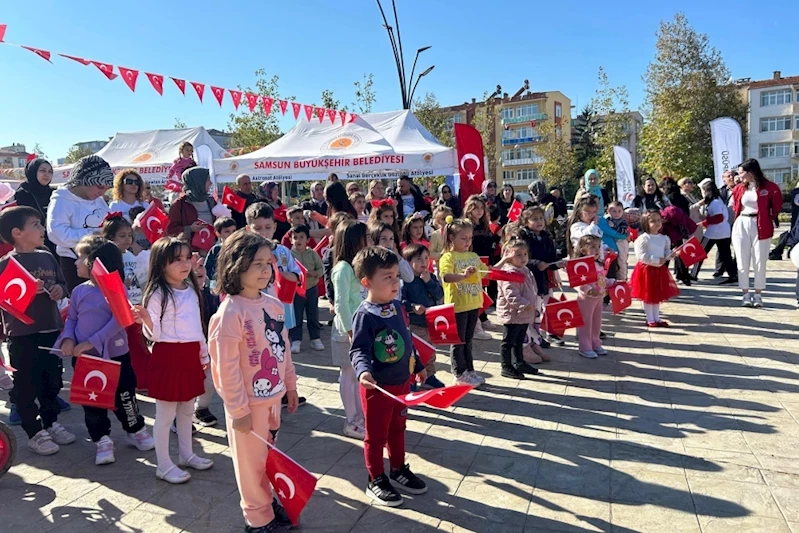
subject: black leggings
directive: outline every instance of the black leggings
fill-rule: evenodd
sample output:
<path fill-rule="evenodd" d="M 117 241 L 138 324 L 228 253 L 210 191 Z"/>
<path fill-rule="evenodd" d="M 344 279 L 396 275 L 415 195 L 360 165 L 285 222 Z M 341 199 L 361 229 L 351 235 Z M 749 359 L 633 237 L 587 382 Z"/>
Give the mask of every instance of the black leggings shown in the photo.
<path fill-rule="evenodd" d="M 51 332 L 9 337 L 8 341 L 9 363 L 17 370 L 12 374 L 13 388 L 10 394 L 11 403 L 15 404 L 22 423 L 22 428 L 30 438 L 43 429 L 49 428 L 57 419 L 60 409 L 56 400 L 62 385 L 62 367 L 60 363 L 60 357 L 47 351 L 38 349 L 37 346 L 53 346 L 58 336 L 59 332 Z"/>
<path fill-rule="evenodd" d="M 517 365 L 523 363 L 523 344 L 528 325 L 526 324 L 505 324 L 504 329 L 503 338 L 501 344 L 501 365 L 503 369 L 507 369 L 513 365 L 511 354 Z"/>
<path fill-rule="evenodd" d="M 731 238 L 717 239 L 702 238 L 702 244 L 705 252 L 709 253 L 715 245 L 718 249 L 718 261 L 722 266 L 717 270 L 720 274 L 726 272 L 729 277 L 733 278 L 737 278 L 737 267 L 732 255 L 731 246 Z M 692 276 L 697 278 L 703 262 L 699 262 L 692 267 Z"/>
<path fill-rule="evenodd" d="M 452 374 L 456 377 L 460 377 L 465 371 L 474 371 L 472 352 L 472 339 L 478 318 L 478 310 L 474 310 L 462 312 L 455 314 L 457 328 L 459 337 L 465 343 L 457 345 L 452 345 L 450 350 Z"/>

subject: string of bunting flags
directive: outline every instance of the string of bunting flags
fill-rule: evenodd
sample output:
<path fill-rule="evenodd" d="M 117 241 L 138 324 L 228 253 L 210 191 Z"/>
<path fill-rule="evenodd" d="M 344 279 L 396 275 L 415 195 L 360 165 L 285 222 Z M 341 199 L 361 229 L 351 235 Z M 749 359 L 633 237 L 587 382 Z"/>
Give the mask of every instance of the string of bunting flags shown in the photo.
<path fill-rule="evenodd" d="M 284 116 L 287 112 L 290 105 L 295 121 L 303 111 L 309 123 L 315 117 L 321 124 L 326 118 L 332 124 L 339 122 L 343 125 L 354 121 L 358 116 L 346 111 L 326 108 L 284 99 L 277 99 L 248 92 L 211 85 L 194 81 L 187 81 L 202 104 L 207 87 L 221 108 L 228 93 L 236 111 L 244 102 L 251 113 L 261 104 L 266 115 L 270 114 L 276 104 Z M 186 96 L 187 80 L 180 78 L 148 72 L 81 57 L 13 43 L 6 42 L 4 38 L 7 28 L 7 24 L 0 24 L 0 44 L 22 48 L 35 54 L 51 64 L 54 55 L 69 59 L 84 66 L 94 65 L 110 82 L 120 77 L 132 92 L 136 91 L 139 75 L 143 73 L 157 93 L 163 97 L 164 91 L 164 84 L 167 78 L 171 79 L 180 92 Z"/>

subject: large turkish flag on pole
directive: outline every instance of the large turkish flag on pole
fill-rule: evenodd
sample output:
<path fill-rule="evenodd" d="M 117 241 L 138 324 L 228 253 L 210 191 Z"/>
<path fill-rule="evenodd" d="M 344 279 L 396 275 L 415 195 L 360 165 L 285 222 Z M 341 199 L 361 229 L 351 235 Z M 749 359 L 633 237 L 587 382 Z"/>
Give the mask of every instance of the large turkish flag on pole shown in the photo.
<path fill-rule="evenodd" d="M 461 204 L 464 206 L 469 196 L 482 193 L 482 185 L 485 180 L 484 155 L 483 141 L 479 131 L 475 128 L 465 124 L 455 123 L 454 128 L 456 148 L 459 165 L 460 184 L 459 193 Z"/>
<path fill-rule="evenodd" d="M 265 467 L 266 474 L 293 524 L 298 526 L 300 515 L 313 493 L 317 482 L 316 477 L 275 447 L 270 446 Z"/>

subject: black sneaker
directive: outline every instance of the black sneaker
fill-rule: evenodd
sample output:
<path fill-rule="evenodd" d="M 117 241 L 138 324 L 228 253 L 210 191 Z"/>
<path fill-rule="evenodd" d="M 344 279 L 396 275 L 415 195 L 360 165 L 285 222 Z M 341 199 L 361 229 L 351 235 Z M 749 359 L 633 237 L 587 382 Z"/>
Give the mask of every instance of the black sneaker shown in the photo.
<path fill-rule="evenodd" d="M 550 348 L 551 346 L 550 342 L 548 341 L 542 336 L 540 346 L 543 348 Z"/>
<path fill-rule="evenodd" d="M 275 519 L 279 525 L 289 529 L 293 528 L 293 524 L 286 511 L 284 507 L 280 503 L 276 497 L 273 497 L 272 505 Z"/>
<path fill-rule="evenodd" d="M 512 366 L 511 367 L 503 368 L 501 370 L 501 376 L 504 377 L 514 379 L 525 379 L 524 374 L 519 370 Z"/>
<path fill-rule="evenodd" d="M 197 408 L 193 416 L 193 422 L 200 425 L 204 427 L 210 427 L 215 426 L 218 422 L 217 418 L 212 414 L 208 408 Z"/>
<path fill-rule="evenodd" d="M 604 331 L 600 331 L 599 337 L 604 340 L 605 338 L 606 340 L 607 335 Z"/>
<path fill-rule="evenodd" d="M 556 335 L 550 333 L 549 338 L 549 342 L 554 345 L 559 346 L 563 346 L 565 345 L 565 341 L 560 337 Z"/>
<path fill-rule="evenodd" d="M 303 405 L 307 402 L 307 398 L 299 395 L 298 400 L 298 407 Z M 284 408 L 288 406 L 288 400 L 286 395 L 284 395 L 281 400 L 282 407 Z"/>
<path fill-rule="evenodd" d="M 428 490 L 427 486 L 424 481 L 414 474 L 410 469 L 408 464 L 406 464 L 398 470 L 390 472 L 390 479 L 393 484 L 400 487 L 405 491 L 411 494 L 425 494 Z"/>
<path fill-rule="evenodd" d="M 515 369 L 525 374 L 538 374 L 539 370 L 526 362 L 522 362 L 515 365 Z"/>
<path fill-rule="evenodd" d="M 245 526 L 245 533 L 286 533 L 289 531 L 285 527 L 279 524 L 277 518 L 265 526 L 256 527 L 248 526 L 250 525 Z"/>
<path fill-rule="evenodd" d="M 394 507 L 402 505 L 403 499 L 399 493 L 394 488 L 386 475 L 382 474 L 375 479 L 369 481 L 365 492 L 368 497 L 373 500 L 376 504 L 385 506 Z"/>
<path fill-rule="evenodd" d="M 712 276 L 714 278 L 719 278 L 723 276 L 723 273 L 721 272 L 714 272 Z"/>
<path fill-rule="evenodd" d="M 719 283 L 719 285 L 729 285 L 738 284 L 738 279 L 736 276 L 735 278 L 731 277 L 726 279 Z"/>
<path fill-rule="evenodd" d="M 173 421 L 170 427 L 171 432 L 176 434 L 177 432 L 176 421 L 173 420 Z M 193 424 L 192 425 L 192 434 L 196 434 L 198 431 L 197 427 Z"/>

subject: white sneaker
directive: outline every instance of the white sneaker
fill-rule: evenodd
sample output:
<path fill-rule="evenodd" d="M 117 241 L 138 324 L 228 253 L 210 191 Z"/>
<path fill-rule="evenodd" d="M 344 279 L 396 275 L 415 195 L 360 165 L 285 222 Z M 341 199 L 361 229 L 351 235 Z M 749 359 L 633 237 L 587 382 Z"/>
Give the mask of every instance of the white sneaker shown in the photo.
<path fill-rule="evenodd" d="M 482 326 L 479 320 L 476 324 L 474 332 L 473 339 L 482 340 L 491 340 L 492 336 L 488 333 L 484 331 Z"/>
<path fill-rule="evenodd" d="M 455 384 L 460 385 L 467 385 L 474 386 L 471 375 L 467 372 L 465 372 L 459 376 L 455 377 Z"/>
<path fill-rule="evenodd" d="M 296 354 L 300 352 L 301 348 L 301 341 L 292 341 L 291 344 L 290 349 L 292 354 Z"/>
<path fill-rule="evenodd" d="M 72 443 L 76 440 L 76 436 L 70 432 L 65 429 L 60 423 L 54 422 L 51 427 L 47 430 L 52 439 L 56 444 L 60 445 L 64 445 Z"/>
<path fill-rule="evenodd" d="M 596 359 L 598 356 L 597 352 L 591 350 L 583 352 L 584 351 L 578 351 L 578 354 L 583 357 L 591 359 Z"/>
<path fill-rule="evenodd" d="M 742 297 L 742 306 L 745 307 L 753 307 L 753 302 L 750 294 L 749 293 L 745 293 Z"/>
<path fill-rule="evenodd" d="M 347 423 L 344 427 L 343 433 L 347 437 L 360 440 L 364 440 L 365 436 L 365 429 L 361 426 L 354 424 Z"/>
<path fill-rule="evenodd" d="M 605 348 L 601 346 L 593 351 L 599 356 L 607 356 L 608 354 L 607 350 L 603 349 Z"/>
<path fill-rule="evenodd" d="M 95 459 L 95 464 L 99 466 L 100 465 L 110 464 L 115 462 L 114 449 L 114 442 L 106 435 L 101 438 L 97 443 L 97 447 Z"/>
<path fill-rule="evenodd" d="M 179 459 L 178 464 L 181 467 L 187 467 L 192 468 L 199 471 L 207 470 L 211 468 L 214 464 L 212 460 L 207 458 L 200 457 L 194 454 L 187 460 Z"/>
<path fill-rule="evenodd" d="M 166 472 L 162 472 L 160 469 L 156 468 L 156 477 L 169 483 L 174 484 L 181 484 L 191 480 L 191 475 L 189 472 L 182 470 L 175 465 L 172 465 Z"/>
<path fill-rule="evenodd" d="M 319 339 L 313 339 L 310 341 L 310 345 L 313 350 L 319 351 L 323 351 L 325 348 L 321 340 Z"/>
<path fill-rule="evenodd" d="M 154 449 L 154 441 L 151 435 L 147 432 L 146 428 L 143 428 L 135 433 L 128 433 L 126 439 L 128 443 L 134 446 L 141 451 L 148 451 Z"/>
<path fill-rule="evenodd" d="M 52 439 L 49 433 L 43 429 L 28 440 L 27 446 L 30 451 L 39 455 L 45 456 L 57 453 L 60 449 L 58 445 Z"/>
<path fill-rule="evenodd" d="M 471 384 L 477 387 L 485 383 L 485 382 L 484 378 L 483 378 L 474 372 L 467 372 L 468 379 L 470 380 Z"/>
<path fill-rule="evenodd" d="M 762 308 L 763 306 L 762 295 L 756 293 L 754 296 L 753 302 L 753 306 L 756 308 Z"/>

